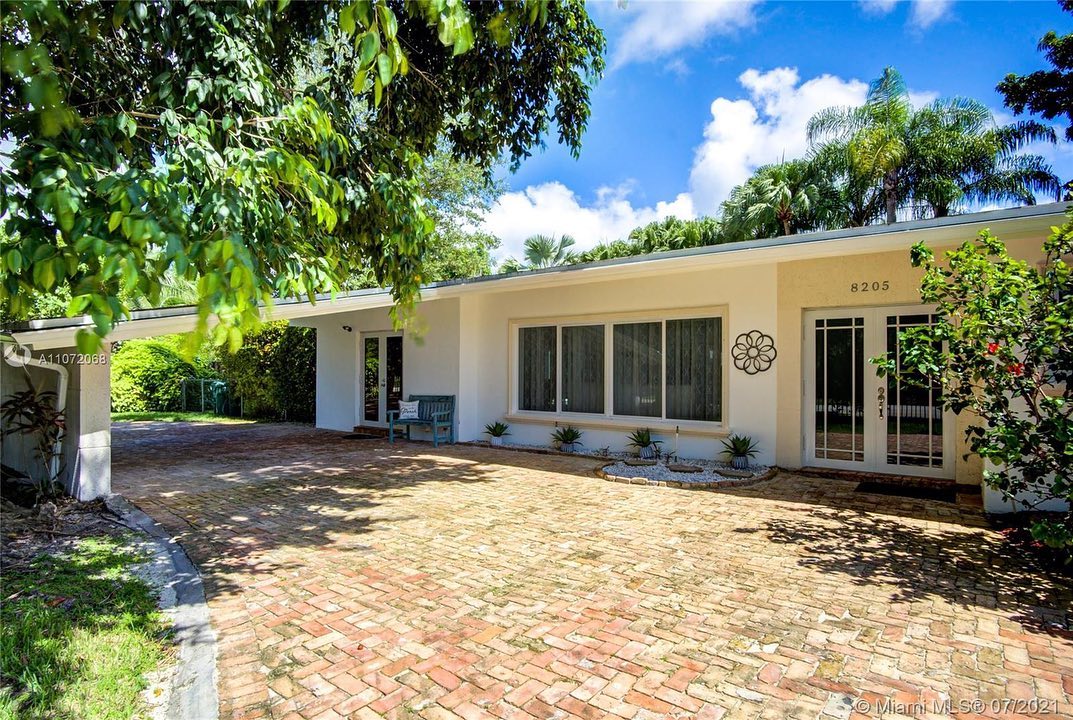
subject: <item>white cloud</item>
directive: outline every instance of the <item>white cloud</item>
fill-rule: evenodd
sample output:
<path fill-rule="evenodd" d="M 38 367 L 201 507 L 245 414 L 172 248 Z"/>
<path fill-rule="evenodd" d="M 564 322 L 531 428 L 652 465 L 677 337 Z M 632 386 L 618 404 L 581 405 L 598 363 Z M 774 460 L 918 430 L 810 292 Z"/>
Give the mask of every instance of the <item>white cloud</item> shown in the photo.
<path fill-rule="evenodd" d="M 482 229 L 497 235 L 503 243 L 497 254 L 500 258 L 512 255 L 520 258 L 525 239 L 534 234 L 571 235 L 577 242 L 577 249 L 588 249 L 599 243 L 624 237 L 635 227 L 673 215 L 682 218 L 693 218 L 694 212 L 690 196 L 684 192 L 670 202 L 660 202 L 651 207 L 635 207 L 629 199 L 630 184 L 599 188 L 594 204 L 584 205 L 575 193 L 560 182 L 549 182 L 502 195 L 482 222 Z"/>
<path fill-rule="evenodd" d="M 899 0 L 859 0 L 858 4 L 867 15 L 884 16 L 893 11 Z"/>
<path fill-rule="evenodd" d="M 948 16 L 954 0 L 912 0 L 908 23 L 911 28 L 918 31 L 926 30 L 932 25 Z M 888 15 L 895 9 L 901 0 L 858 0 L 858 5 L 866 15 L 881 17 Z"/>
<path fill-rule="evenodd" d="M 696 151 L 690 179 L 693 202 L 698 213 L 714 213 L 733 187 L 746 180 L 759 165 L 802 156 L 807 151 L 806 125 L 813 114 L 829 106 L 860 105 L 866 98 L 867 84 L 858 80 L 844 80 L 831 75 L 823 75 L 801 83 L 796 68 L 777 68 L 765 73 L 752 68 L 739 75 L 739 81 L 748 92 L 748 99 L 716 98 L 711 105 L 712 118 L 704 130 L 704 140 Z"/>
<path fill-rule="evenodd" d="M 948 16 L 953 0 L 913 0 L 909 24 L 917 30 L 924 30 Z"/>
<path fill-rule="evenodd" d="M 699 44 L 712 34 L 728 33 L 751 26 L 754 22 L 757 0 L 696 0 L 691 2 L 631 2 L 625 9 L 630 19 L 614 50 L 611 65 L 613 69 L 634 61 L 644 61 L 663 57 L 683 48 Z"/>

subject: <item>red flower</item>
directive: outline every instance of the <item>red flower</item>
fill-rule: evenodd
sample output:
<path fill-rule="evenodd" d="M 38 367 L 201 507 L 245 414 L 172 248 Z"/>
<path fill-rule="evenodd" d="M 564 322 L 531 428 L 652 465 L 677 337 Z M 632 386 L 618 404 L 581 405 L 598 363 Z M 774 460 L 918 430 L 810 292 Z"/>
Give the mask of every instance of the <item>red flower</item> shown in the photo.
<path fill-rule="evenodd" d="M 1019 377 L 1023 375 L 1024 371 L 1024 367 L 1023 363 L 1012 363 L 1007 368 L 1008 372 L 1014 375 Z"/>
<path fill-rule="evenodd" d="M 988 354 L 995 354 L 999 350 L 1000 346 L 997 342 L 990 342 L 987 347 Z"/>

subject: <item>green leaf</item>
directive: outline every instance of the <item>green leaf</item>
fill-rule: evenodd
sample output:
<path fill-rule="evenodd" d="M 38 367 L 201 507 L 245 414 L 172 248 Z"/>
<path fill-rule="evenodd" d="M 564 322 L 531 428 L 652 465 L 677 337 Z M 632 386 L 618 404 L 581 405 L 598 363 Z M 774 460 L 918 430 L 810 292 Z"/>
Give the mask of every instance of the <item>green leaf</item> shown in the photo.
<path fill-rule="evenodd" d="M 377 56 L 377 62 L 378 78 L 383 86 L 387 86 L 390 82 L 393 74 L 392 69 L 392 64 L 390 58 L 384 53 Z"/>
<path fill-rule="evenodd" d="M 341 9 L 339 18 L 340 22 L 340 29 L 347 35 L 353 35 L 356 29 L 356 25 L 354 15 L 354 5 L 346 5 Z"/>

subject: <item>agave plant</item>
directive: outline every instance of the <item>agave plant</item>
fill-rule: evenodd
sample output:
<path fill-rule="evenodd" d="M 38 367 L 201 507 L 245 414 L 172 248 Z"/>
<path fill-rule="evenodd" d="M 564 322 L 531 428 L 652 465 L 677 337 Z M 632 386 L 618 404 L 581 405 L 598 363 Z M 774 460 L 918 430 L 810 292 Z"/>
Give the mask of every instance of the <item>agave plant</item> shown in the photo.
<path fill-rule="evenodd" d="M 573 426 L 558 427 L 552 434 L 553 441 L 557 443 L 561 451 L 566 452 L 575 452 L 581 444 L 580 439 L 583 431 Z"/>
<path fill-rule="evenodd" d="M 739 469 L 746 469 L 749 465 L 749 459 L 755 457 L 757 453 L 758 443 L 748 436 L 739 434 L 734 434 L 722 441 L 724 448 L 722 452 L 723 455 L 730 458 L 732 467 Z"/>
<path fill-rule="evenodd" d="M 490 444 L 498 446 L 502 444 L 502 437 L 512 434 L 509 431 L 509 425 L 500 421 L 496 421 L 485 426 L 484 432 L 490 436 Z"/>
<path fill-rule="evenodd" d="M 639 456 L 642 458 L 649 459 L 658 457 L 660 453 L 659 445 L 663 442 L 653 438 L 650 428 L 642 428 L 634 431 L 628 436 L 628 446 L 637 448 Z"/>

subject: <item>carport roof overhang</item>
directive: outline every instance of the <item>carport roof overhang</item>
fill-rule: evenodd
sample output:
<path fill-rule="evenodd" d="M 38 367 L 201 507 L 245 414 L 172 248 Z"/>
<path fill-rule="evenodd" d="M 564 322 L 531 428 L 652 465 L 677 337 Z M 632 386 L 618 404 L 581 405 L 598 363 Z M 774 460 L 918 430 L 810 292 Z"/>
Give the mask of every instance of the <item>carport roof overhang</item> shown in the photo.
<path fill-rule="evenodd" d="M 810 233 L 762 240 L 686 249 L 562 267 L 429 284 L 421 289 L 422 302 L 474 294 L 506 292 L 722 267 L 743 266 L 803 259 L 865 254 L 908 248 L 920 239 L 939 246 L 962 242 L 984 228 L 991 228 L 997 235 L 1011 237 L 1045 233 L 1050 226 L 1060 224 L 1068 204 L 1056 203 L 893 224 Z M 390 291 L 374 289 L 318 298 L 315 304 L 306 300 L 281 300 L 263 310 L 264 319 L 300 321 L 326 315 L 392 306 Z M 131 318 L 118 324 L 108 337 L 111 342 L 195 330 L 197 319 L 195 307 L 187 306 L 134 311 Z M 38 350 L 74 346 L 77 331 L 94 326 L 88 316 L 28 321 L 11 332 L 17 341 Z"/>

